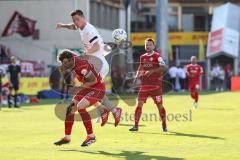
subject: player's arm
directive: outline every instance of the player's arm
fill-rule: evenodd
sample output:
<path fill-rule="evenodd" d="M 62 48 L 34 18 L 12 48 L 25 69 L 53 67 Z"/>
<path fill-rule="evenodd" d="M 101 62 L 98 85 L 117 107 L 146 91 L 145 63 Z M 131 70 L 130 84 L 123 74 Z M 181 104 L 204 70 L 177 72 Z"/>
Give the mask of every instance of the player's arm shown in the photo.
<path fill-rule="evenodd" d="M 200 74 L 199 72 L 200 76 L 203 75 L 204 72 L 202 66 L 200 68 Z"/>
<path fill-rule="evenodd" d="M 141 69 L 142 68 L 141 64 L 140 64 L 136 73 L 135 79 L 139 78 Z"/>
<path fill-rule="evenodd" d="M 60 29 L 65 28 L 71 30 L 77 30 L 77 29 L 74 23 L 66 24 L 61 23 L 57 23 L 56 28 L 56 29 Z"/>
<path fill-rule="evenodd" d="M 91 54 L 99 50 L 100 50 L 99 37 L 97 32 L 93 30 L 89 31 L 87 35 L 88 35 L 89 43 L 91 44 L 91 48 L 87 48 L 86 51 L 88 54 Z"/>
<path fill-rule="evenodd" d="M 18 76 L 19 81 L 21 77 L 21 67 L 19 65 Z"/>
<path fill-rule="evenodd" d="M 167 68 L 165 63 L 163 59 L 161 58 L 163 57 L 159 57 L 158 60 L 159 67 L 155 69 L 153 69 L 147 72 L 146 75 L 148 76 L 156 72 L 164 72 Z"/>
<path fill-rule="evenodd" d="M 8 81 L 10 86 L 12 86 L 10 78 L 11 76 L 11 72 L 10 74 L 11 70 L 10 72 L 10 67 L 9 65 L 7 71 L 7 75 Z"/>
<path fill-rule="evenodd" d="M 97 40 L 93 45 L 91 45 L 93 46 L 85 51 L 89 54 L 91 54 L 99 50 L 100 50 L 100 46 Z"/>
<path fill-rule="evenodd" d="M 81 85 L 80 88 L 88 88 L 92 86 L 97 83 L 97 79 L 95 75 L 94 75 L 92 71 L 87 71 L 85 75 L 86 81 L 86 82 Z"/>

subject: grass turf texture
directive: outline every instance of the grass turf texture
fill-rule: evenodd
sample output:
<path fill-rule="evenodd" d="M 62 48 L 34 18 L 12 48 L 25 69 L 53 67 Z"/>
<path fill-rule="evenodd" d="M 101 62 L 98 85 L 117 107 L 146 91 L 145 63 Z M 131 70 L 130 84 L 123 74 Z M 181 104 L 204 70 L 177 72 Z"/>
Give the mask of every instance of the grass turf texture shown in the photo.
<path fill-rule="evenodd" d="M 127 130 L 134 124 L 127 115 L 134 114 L 134 107 L 129 107 L 121 100 L 119 106 L 123 107 L 123 121 L 116 129 L 113 125 L 113 118 L 110 114 L 110 123 L 103 127 L 93 121 L 94 130 L 97 137 L 97 142 L 86 148 L 79 147 L 82 141 L 87 137 L 82 122 L 75 122 L 72 134 L 72 141 L 69 145 L 57 147 L 52 143 L 62 137 L 64 132 L 63 127 L 63 122 L 57 118 L 54 113 L 55 105 L 51 104 L 50 105 L 44 104 L 48 101 L 42 101 L 43 105 L 26 106 L 19 109 L 13 109 L 3 108 L 0 112 L 0 160 L 11 160 L 15 159 L 20 160 L 70 160 L 74 159 L 93 160 L 99 160 L 103 159 L 112 160 L 157 160 L 161 159 L 171 160 L 194 159 L 226 159 L 230 160 L 235 159 L 240 159 L 240 137 L 240 93 L 234 93 L 224 92 L 226 93 L 208 94 L 201 95 L 198 110 L 192 110 L 192 101 L 188 95 L 168 95 L 164 97 L 164 105 L 167 111 L 169 120 L 168 125 L 169 132 L 164 134 L 161 130 L 161 126 L 159 121 L 150 121 L 149 114 L 158 112 L 152 100 L 148 100 L 143 109 L 143 118 L 140 122 L 139 132 L 135 133 L 131 133 Z M 180 118 L 176 115 L 185 115 L 188 119 Z M 191 117 L 192 121 L 190 119 L 190 109 L 192 113 Z"/>

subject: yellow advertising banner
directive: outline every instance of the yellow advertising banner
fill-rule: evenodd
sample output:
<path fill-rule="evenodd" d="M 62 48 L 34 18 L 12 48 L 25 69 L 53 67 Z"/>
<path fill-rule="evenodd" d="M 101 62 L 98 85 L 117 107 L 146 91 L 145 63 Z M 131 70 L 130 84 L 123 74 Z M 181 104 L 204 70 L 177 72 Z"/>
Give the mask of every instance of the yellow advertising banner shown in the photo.
<path fill-rule="evenodd" d="M 172 45 L 199 45 L 199 41 L 201 40 L 202 41 L 204 45 L 206 45 L 208 41 L 208 32 L 171 32 L 167 35 L 169 35 L 169 41 L 171 44 Z M 156 33 L 154 32 L 138 32 L 136 33 L 131 33 L 131 38 L 132 46 L 143 46 L 144 44 L 144 40 L 147 38 L 151 38 L 155 40 L 156 40 Z"/>
<path fill-rule="evenodd" d="M 20 80 L 20 84 L 19 93 L 21 93 L 29 95 L 36 95 L 39 91 L 43 90 L 47 90 L 50 89 L 49 82 L 49 78 L 47 77 L 22 77 Z M 3 83 L 6 83 L 7 81 L 7 80 L 5 77 L 3 80 Z"/>
<path fill-rule="evenodd" d="M 20 80 L 19 94 L 20 93 L 21 93 L 29 95 L 37 95 L 38 92 L 42 90 L 47 90 L 51 89 L 49 83 L 49 78 L 47 77 L 22 77 Z M 106 90 L 110 90 L 111 92 L 112 85 L 111 81 L 111 77 L 110 76 L 106 76 L 104 80 L 106 88 Z M 7 78 L 4 78 L 3 80 L 3 84 L 7 83 L 8 82 Z M 78 80 L 77 83 L 78 84 L 79 84 Z"/>

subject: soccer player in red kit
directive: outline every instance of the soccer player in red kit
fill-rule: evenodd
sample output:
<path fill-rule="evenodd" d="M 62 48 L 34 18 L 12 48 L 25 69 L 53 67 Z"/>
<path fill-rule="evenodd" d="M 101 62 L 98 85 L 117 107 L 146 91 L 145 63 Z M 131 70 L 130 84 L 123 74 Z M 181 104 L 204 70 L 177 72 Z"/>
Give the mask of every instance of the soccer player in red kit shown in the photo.
<path fill-rule="evenodd" d="M 96 140 L 95 136 L 93 133 L 91 118 L 89 114 L 86 110 L 86 108 L 96 103 L 102 99 L 104 97 L 105 93 L 105 86 L 100 75 L 96 72 L 93 66 L 85 60 L 80 57 L 79 57 L 72 52 L 68 50 L 64 50 L 59 54 L 58 59 L 62 64 L 61 69 L 62 73 L 63 72 L 70 69 L 74 74 L 75 72 L 76 78 L 83 84 L 79 87 L 77 87 L 78 91 L 78 93 L 73 97 L 73 101 L 70 105 L 67 110 L 65 121 L 65 137 L 54 143 L 55 145 L 59 145 L 66 144 L 70 142 L 70 137 L 74 120 L 74 115 L 76 111 L 78 111 L 82 119 L 82 120 L 87 132 L 87 137 L 85 141 L 83 142 L 81 146 L 87 146 L 95 142 Z"/>
<path fill-rule="evenodd" d="M 166 69 L 166 67 L 165 63 L 159 53 L 155 52 L 154 47 L 155 49 L 154 40 L 149 38 L 145 40 L 145 47 L 146 53 L 142 55 L 141 54 L 140 61 L 140 66 L 139 66 L 135 80 L 135 84 L 137 84 L 140 79 L 140 87 L 138 96 L 138 100 L 136 108 L 134 117 L 135 123 L 133 127 L 128 130 L 131 131 L 138 131 L 138 126 L 139 122 L 142 112 L 142 108 L 148 97 L 151 96 L 153 99 L 158 109 L 162 122 L 162 128 L 165 133 L 167 131 L 166 118 L 166 113 L 165 109 L 162 104 L 163 104 L 162 97 L 162 83 L 163 73 Z"/>
<path fill-rule="evenodd" d="M 191 63 L 187 65 L 186 70 L 186 72 L 188 77 L 189 91 L 191 96 L 194 100 L 194 104 L 193 105 L 195 109 L 197 108 L 198 104 L 198 100 L 199 96 L 198 92 L 199 88 L 199 81 L 200 77 L 203 73 L 203 69 L 201 65 L 197 64 L 197 58 L 194 56 L 192 56 L 191 59 Z"/>

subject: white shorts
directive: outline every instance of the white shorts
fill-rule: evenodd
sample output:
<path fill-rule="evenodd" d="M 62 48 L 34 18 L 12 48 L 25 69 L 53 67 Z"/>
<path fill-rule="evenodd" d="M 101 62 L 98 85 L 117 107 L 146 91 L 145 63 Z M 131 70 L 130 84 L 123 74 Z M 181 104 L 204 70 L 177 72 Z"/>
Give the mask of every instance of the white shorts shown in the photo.
<path fill-rule="evenodd" d="M 100 49 L 100 50 L 94 53 L 88 55 L 96 57 L 98 59 L 93 59 L 95 58 L 91 59 L 91 57 L 89 62 L 95 67 L 95 68 L 98 73 L 99 71 L 99 73 L 101 76 L 103 80 L 107 75 L 109 71 L 109 65 L 104 55 L 105 52 L 103 48 Z"/>
<path fill-rule="evenodd" d="M 103 79 L 106 77 L 109 71 L 109 65 L 105 58 L 103 58 L 105 59 L 101 58 L 103 65 L 102 63 L 102 67 L 100 71 L 100 74 Z"/>

